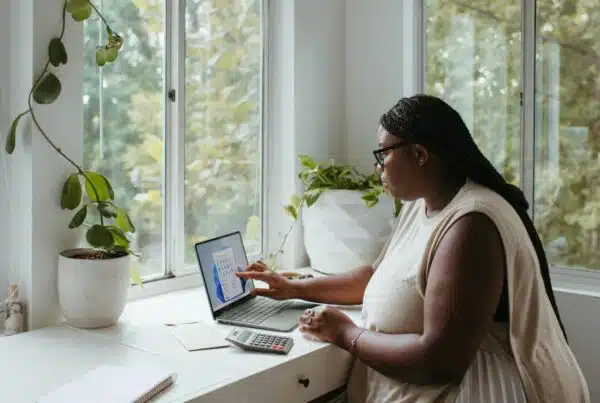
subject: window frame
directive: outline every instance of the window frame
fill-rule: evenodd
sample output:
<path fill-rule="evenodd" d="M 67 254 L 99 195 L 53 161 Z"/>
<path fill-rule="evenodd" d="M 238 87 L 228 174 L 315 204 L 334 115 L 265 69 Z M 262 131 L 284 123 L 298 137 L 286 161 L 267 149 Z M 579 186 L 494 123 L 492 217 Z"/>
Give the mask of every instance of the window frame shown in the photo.
<path fill-rule="evenodd" d="M 520 167 L 520 185 L 530 205 L 529 216 L 534 218 L 535 152 L 535 98 L 536 66 L 537 5 L 535 0 L 521 0 L 521 9 L 522 59 L 521 66 L 521 144 Z M 404 90 L 405 94 L 424 91 L 426 76 L 425 71 L 427 56 L 426 52 L 427 46 L 427 17 L 425 7 L 425 0 L 407 0 L 404 5 L 406 11 L 412 15 L 403 15 L 403 22 L 412 24 L 412 29 L 405 34 L 413 35 L 403 42 L 404 46 L 410 46 L 414 49 L 402 49 L 406 55 L 411 50 L 418 55 L 411 60 L 412 67 L 403 70 L 403 83 L 414 79 L 417 83 Z M 588 295 L 600 296 L 600 270 L 564 267 L 550 264 L 550 270 L 553 288 L 558 291 Z M 406 90 L 414 86 L 414 91 Z"/>
<path fill-rule="evenodd" d="M 184 214 L 185 176 L 185 70 L 186 66 L 185 17 L 186 0 L 165 1 L 165 42 L 163 103 L 164 107 L 163 124 L 163 160 L 162 189 L 163 195 L 162 218 L 162 239 L 163 273 L 143 278 L 143 288 L 132 283 L 128 299 L 133 300 L 173 291 L 202 286 L 202 278 L 195 264 L 185 264 L 185 255 L 184 251 L 185 239 Z M 268 202 L 266 192 L 266 172 L 271 139 L 267 134 L 268 120 L 268 66 L 270 42 L 268 29 L 270 17 L 268 0 L 261 0 L 261 100 L 260 172 L 258 180 L 261 203 L 260 209 L 261 235 L 261 252 L 248 254 L 249 261 L 259 260 L 268 246 L 267 222 Z M 174 101 L 168 94 L 174 90 Z"/>

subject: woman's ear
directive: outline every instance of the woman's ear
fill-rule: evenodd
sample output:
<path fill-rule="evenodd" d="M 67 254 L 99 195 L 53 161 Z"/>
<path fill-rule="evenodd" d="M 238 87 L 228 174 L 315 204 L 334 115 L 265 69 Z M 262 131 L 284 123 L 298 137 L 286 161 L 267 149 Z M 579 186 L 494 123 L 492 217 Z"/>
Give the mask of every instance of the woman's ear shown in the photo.
<path fill-rule="evenodd" d="M 428 159 L 428 152 L 426 148 L 418 144 L 417 144 L 413 146 L 413 153 L 418 165 L 423 166 L 427 163 Z"/>

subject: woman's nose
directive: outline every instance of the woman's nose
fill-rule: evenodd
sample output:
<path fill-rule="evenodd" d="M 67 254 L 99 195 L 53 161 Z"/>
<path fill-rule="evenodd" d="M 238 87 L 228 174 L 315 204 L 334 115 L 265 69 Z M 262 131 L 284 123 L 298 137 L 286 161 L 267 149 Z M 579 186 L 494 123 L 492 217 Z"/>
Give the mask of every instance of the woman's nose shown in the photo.
<path fill-rule="evenodd" d="M 383 171 L 383 167 L 377 162 L 374 163 L 375 171 L 378 173 L 382 173 Z"/>

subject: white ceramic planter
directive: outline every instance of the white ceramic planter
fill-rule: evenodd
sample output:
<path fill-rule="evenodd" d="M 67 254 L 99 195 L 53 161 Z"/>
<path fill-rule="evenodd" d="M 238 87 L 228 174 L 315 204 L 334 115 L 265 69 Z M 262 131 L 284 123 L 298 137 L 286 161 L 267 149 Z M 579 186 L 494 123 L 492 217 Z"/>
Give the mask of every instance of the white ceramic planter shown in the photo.
<path fill-rule="evenodd" d="M 302 218 L 305 248 L 312 268 L 323 273 L 332 274 L 342 273 L 360 266 L 373 263 L 381 251 L 392 229 L 394 217 L 394 206 L 393 199 L 386 195 L 382 196 L 378 204 L 371 208 L 367 207 L 362 199 L 363 192 L 348 190 L 328 190 L 321 194 L 316 203 L 302 212 Z"/>
<path fill-rule="evenodd" d="M 124 309 L 130 284 L 130 255 L 109 259 L 95 260 L 72 258 L 83 249 L 73 249 L 64 251 L 59 254 L 58 273 L 58 294 L 60 307 L 67 324 L 80 328 L 97 328 L 110 326 L 116 324 Z"/>

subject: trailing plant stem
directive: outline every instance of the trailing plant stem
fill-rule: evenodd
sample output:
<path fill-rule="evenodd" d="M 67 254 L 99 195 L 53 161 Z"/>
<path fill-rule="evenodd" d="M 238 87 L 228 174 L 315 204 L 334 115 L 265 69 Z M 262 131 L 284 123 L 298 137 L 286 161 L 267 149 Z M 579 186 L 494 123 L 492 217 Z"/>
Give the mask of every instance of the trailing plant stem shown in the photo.
<path fill-rule="evenodd" d="M 94 4 L 90 1 L 90 3 L 92 7 L 96 13 L 101 19 L 106 26 L 108 31 L 111 33 L 113 32 L 110 26 L 103 16 Z"/>
<path fill-rule="evenodd" d="M 85 179 L 90 185 L 94 192 L 96 197 L 96 200 L 100 200 L 98 191 L 93 183 L 86 174 L 81 167 L 70 158 L 62 151 L 60 147 L 56 146 L 53 142 L 47 135 L 41 127 L 32 108 L 31 99 L 28 100 L 32 119 L 35 125 L 47 143 L 60 155 L 67 161 L 72 165 L 73 165 L 80 175 L 82 175 Z M 100 214 L 100 219 L 102 227 L 104 224 L 103 217 Z"/>
<path fill-rule="evenodd" d="M 283 238 L 279 248 L 273 257 L 273 261 L 274 265 L 278 256 L 284 252 L 284 250 L 283 250 L 288 238 L 296 224 L 296 222 L 300 219 L 302 208 L 304 204 L 304 199 L 297 210 L 297 218 L 293 220 L 293 221 L 291 225 L 286 233 Z"/>
<path fill-rule="evenodd" d="M 35 82 L 29 94 L 28 101 L 29 111 L 31 114 L 33 122 L 47 143 L 60 155 L 68 162 L 75 167 L 79 174 L 83 176 L 90 185 L 93 190 L 97 200 L 100 200 L 99 194 L 93 183 L 80 166 L 76 163 L 63 152 L 60 147 L 56 146 L 55 144 L 48 136 L 42 128 L 35 114 L 32 104 L 32 99 L 34 90 L 48 71 L 50 60 L 48 60 L 45 65 L 43 70 Z M 66 0 L 63 9 L 63 13 L 62 17 L 63 21 L 61 33 L 58 39 L 62 40 L 65 32 L 66 10 L 67 3 Z M 104 226 L 104 221 L 102 215 L 100 215 L 100 221 L 102 226 Z"/>

